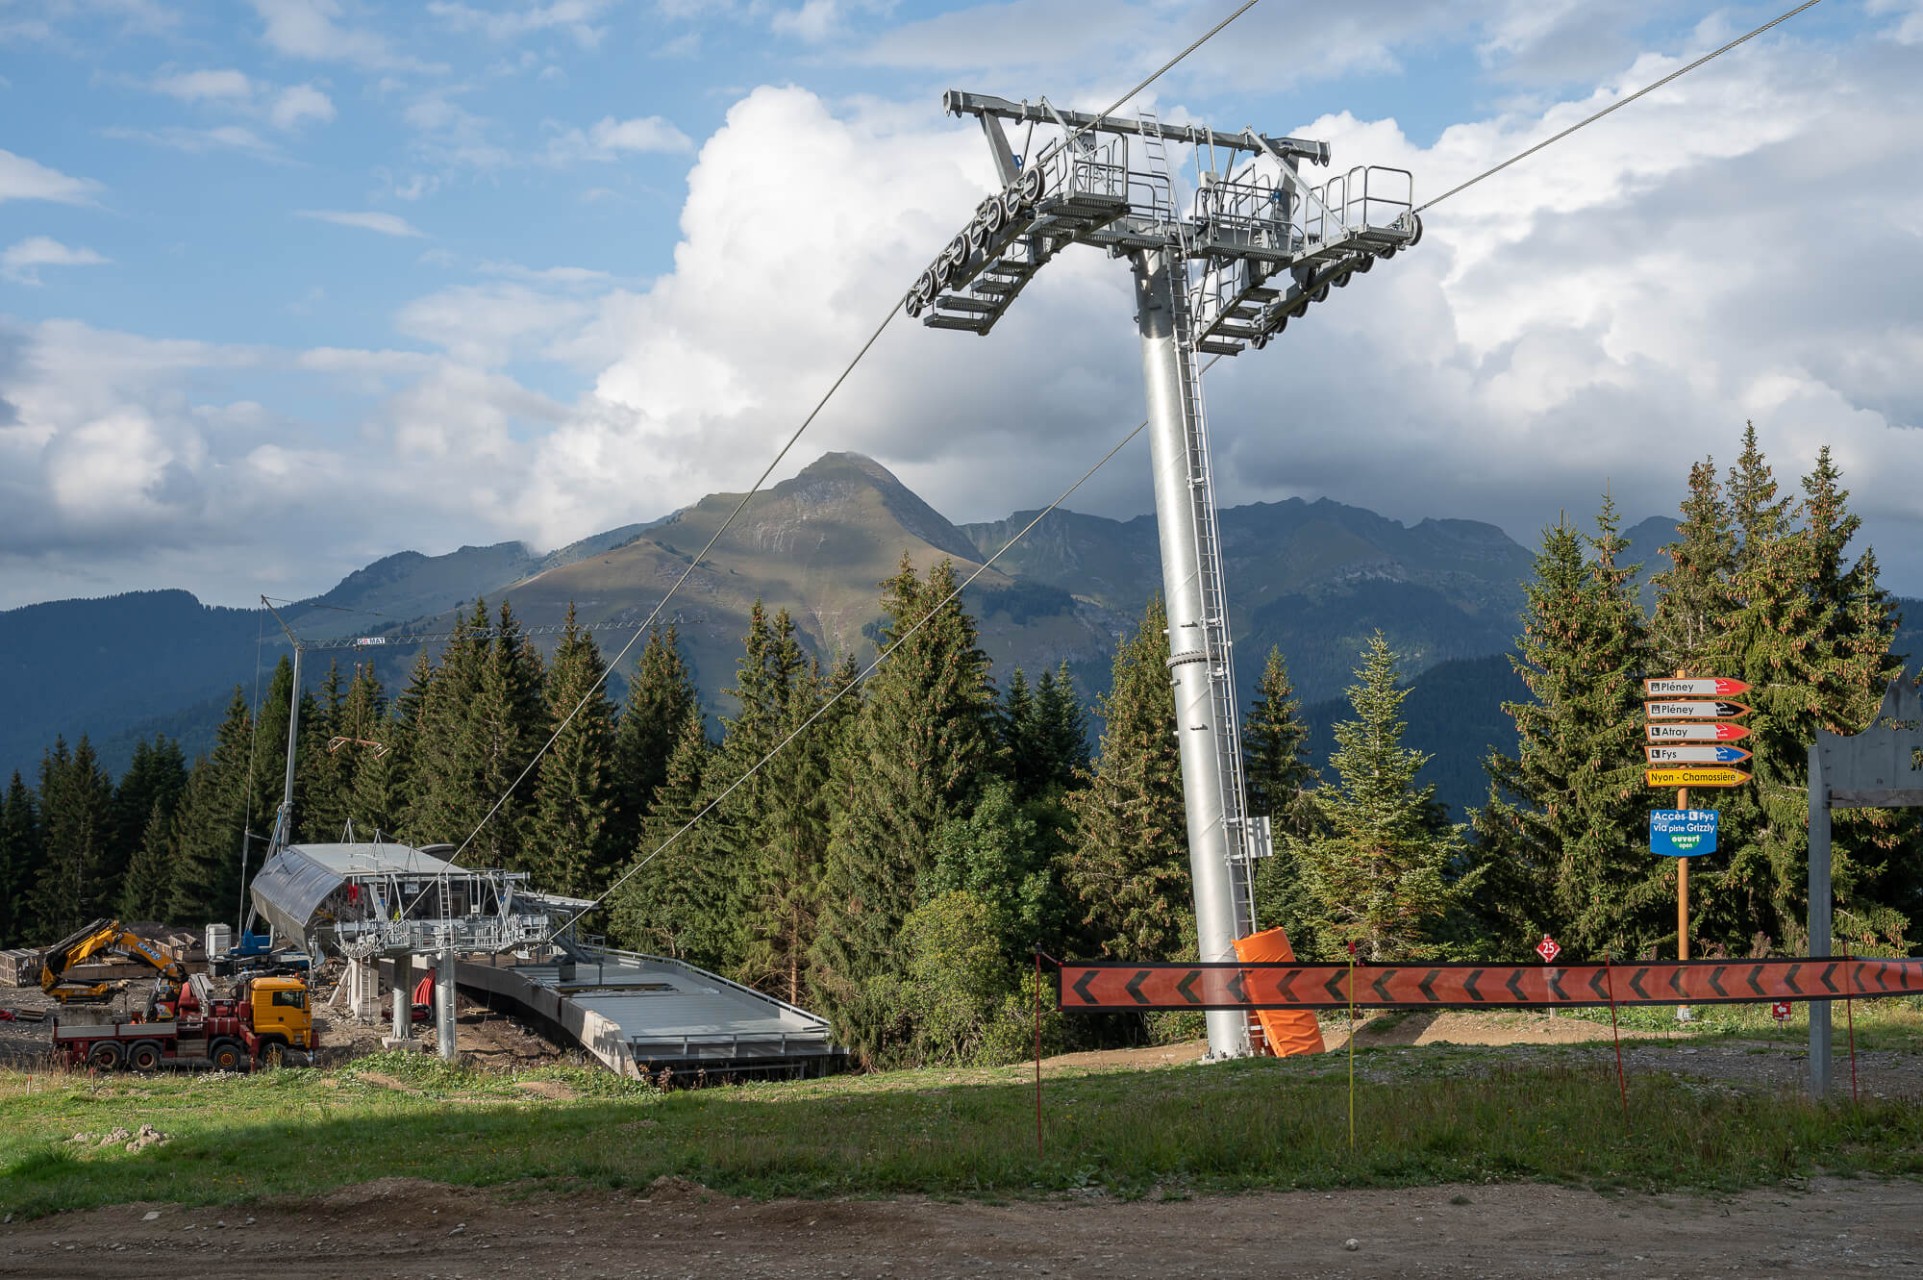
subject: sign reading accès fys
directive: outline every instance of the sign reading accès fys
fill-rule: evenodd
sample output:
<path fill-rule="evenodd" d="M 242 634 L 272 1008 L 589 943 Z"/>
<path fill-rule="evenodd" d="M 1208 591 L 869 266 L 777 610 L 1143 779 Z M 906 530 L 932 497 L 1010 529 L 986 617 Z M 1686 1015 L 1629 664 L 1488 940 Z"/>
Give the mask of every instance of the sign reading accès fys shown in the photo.
<path fill-rule="evenodd" d="M 1652 852 L 1659 855 L 1685 857 L 1702 855 L 1715 851 L 1718 815 L 1716 810 L 1689 809 L 1685 810 L 1655 810 L 1650 812 L 1650 842 Z"/>

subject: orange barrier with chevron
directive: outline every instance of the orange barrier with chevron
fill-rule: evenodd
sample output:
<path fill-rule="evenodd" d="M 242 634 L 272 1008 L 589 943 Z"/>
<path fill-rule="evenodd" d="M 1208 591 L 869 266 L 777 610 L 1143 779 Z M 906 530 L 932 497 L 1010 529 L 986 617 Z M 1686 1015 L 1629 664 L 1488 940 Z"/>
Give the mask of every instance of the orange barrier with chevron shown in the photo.
<path fill-rule="evenodd" d="M 1637 1005 L 1698 1004 L 1923 995 L 1923 960 L 1809 959 L 1560 965 L 1328 965 L 1284 963 L 1132 964 L 1110 962 L 1061 965 L 1058 1006 L 1062 1011 L 1288 1009 L 1374 1008 L 1503 1008 L 1596 1006 Z"/>

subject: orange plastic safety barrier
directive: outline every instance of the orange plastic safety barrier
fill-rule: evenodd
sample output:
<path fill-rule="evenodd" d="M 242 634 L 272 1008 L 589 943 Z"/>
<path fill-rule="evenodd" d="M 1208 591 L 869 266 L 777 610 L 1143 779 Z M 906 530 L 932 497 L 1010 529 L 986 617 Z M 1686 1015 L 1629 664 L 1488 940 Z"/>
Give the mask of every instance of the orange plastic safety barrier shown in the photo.
<path fill-rule="evenodd" d="M 1621 1005 L 1695 1004 L 1923 995 L 1923 960 L 1805 958 L 1738 962 L 1712 960 L 1662 963 L 1551 965 L 1316 965 L 1281 963 L 1153 964 L 1063 964 L 1057 1006 L 1064 1011 L 1144 1010 L 1309 1009 L 1405 1007 L 1430 1008 L 1559 1007 Z"/>
<path fill-rule="evenodd" d="M 1325 1051 L 1325 1044 L 1314 1014 L 1305 1009 L 1258 1010 L 1257 1016 L 1270 1049 L 1277 1056 L 1297 1056 L 1319 1054 Z M 1278 926 L 1234 941 L 1237 958 L 1245 962 L 1295 962 L 1295 956 L 1284 929 Z"/>

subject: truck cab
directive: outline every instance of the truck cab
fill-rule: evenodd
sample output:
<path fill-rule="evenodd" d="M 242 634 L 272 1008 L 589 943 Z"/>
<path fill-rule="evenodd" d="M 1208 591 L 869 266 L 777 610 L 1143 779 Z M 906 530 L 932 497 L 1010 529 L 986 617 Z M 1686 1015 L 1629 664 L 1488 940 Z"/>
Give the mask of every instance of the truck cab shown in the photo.
<path fill-rule="evenodd" d="M 252 979 L 246 986 L 244 997 L 254 1036 L 264 1045 L 276 1044 L 310 1051 L 317 1047 L 307 987 L 301 977 L 271 976 Z"/>

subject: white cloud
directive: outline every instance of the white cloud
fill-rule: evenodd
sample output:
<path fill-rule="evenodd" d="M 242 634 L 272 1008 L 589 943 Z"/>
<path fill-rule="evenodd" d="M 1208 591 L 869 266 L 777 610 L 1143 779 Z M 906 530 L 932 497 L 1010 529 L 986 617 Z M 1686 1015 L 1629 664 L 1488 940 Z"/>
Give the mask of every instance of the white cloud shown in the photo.
<path fill-rule="evenodd" d="M 604 31 L 593 24 L 610 7 L 610 0 L 555 0 L 551 3 L 497 10 L 482 9 L 466 4 L 435 0 L 427 6 L 430 12 L 456 30 L 481 32 L 495 41 L 508 41 L 550 29 L 565 30 L 585 48 L 597 44 Z"/>
<path fill-rule="evenodd" d="M 236 151 L 253 155 L 261 159 L 278 160 L 284 158 L 279 148 L 247 126 L 230 124 L 208 128 L 194 128 L 183 126 L 168 126 L 152 129 L 113 127 L 102 130 L 103 136 L 120 140 L 142 142 L 194 154 L 222 151 Z"/>
<path fill-rule="evenodd" d="M 681 153 L 693 150 L 692 140 L 664 117 L 652 116 L 621 120 L 609 115 L 586 129 L 568 129 L 551 139 L 547 157 L 556 164 L 582 160 L 614 160 L 627 153 Z"/>
<path fill-rule="evenodd" d="M 276 51 L 287 56 L 319 61 L 343 61 L 373 69 L 432 69 L 417 59 L 395 53 L 384 36 L 369 29 L 341 25 L 342 7 L 338 0 L 250 0 L 254 9 L 264 23 L 263 40 Z"/>
<path fill-rule="evenodd" d="M 276 97 L 269 113 L 274 124 L 285 131 L 309 121 L 324 123 L 332 121 L 337 113 L 329 96 L 309 83 L 287 87 Z"/>
<path fill-rule="evenodd" d="M 164 75 L 155 78 L 151 86 L 158 92 L 186 101 L 216 100 L 233 101 L 250 99 L 256 86 L 242 71 L 231 69 L 210 69 Z"/>
<path fill-rule="evenodd" d="M 0 150 L 0 203 L 10 200 L 33 199 L 72 204 L 91 203 L 94 196 L 100 189 L 100 184 L 89 179 L 72 177 L 9 151 Z"/>
<path fill-rule="evenodd" d="M 366 230 L 393 237 L 418 237 L 424 234 L 398 215 L 375 211 L 348 211 L 300 210 L 298 216 L 344 226 Z"/>
<path fill-rule="evenodd" d="M 88 248 L 68 246 L 47 236 L 32 236 L 17 242 L 0 251 L 0 276 L 22 283 L 39 284 L 37 269 L 50 266 L 82 266 L 107 264 L 110 260 Z"/>

